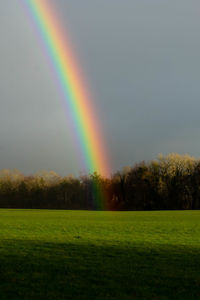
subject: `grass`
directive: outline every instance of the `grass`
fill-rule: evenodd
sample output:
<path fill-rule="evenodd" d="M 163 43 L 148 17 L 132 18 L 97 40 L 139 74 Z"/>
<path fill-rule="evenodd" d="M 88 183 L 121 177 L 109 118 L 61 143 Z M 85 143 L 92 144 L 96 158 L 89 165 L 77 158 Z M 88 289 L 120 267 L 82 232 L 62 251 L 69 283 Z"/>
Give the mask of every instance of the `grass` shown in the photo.
<path fill-rule="evenodd" d="M 0 299 L 103 299 L 200 299 L 200 211 L 169 211 L 147 212 L 110 212 L 76 211 L 32 210 L 9 210 L 1 209 L 0 214 Z"/>

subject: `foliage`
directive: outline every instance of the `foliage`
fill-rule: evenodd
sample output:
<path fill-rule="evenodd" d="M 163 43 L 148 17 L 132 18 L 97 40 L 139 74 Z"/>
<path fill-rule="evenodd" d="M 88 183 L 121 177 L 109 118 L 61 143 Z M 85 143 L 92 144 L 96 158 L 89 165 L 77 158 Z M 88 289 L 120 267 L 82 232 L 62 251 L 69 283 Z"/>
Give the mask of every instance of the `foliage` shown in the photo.
<path fill-rule="evenodd" d="M 96 172 L 92 174 L 83 176 L 76 178 L 72 176 L 62 177 L 52 171 L 42 171 L 32 176 L 25 176 L 16 170 L 4 170 L 0 171 L 0 207 L 5 208 L 37 208 L 72 209 L 118 210 L 149 210 L 172 209 L 200 209 L 200 160 L 194 158 L 187 155 L 183 155 L 172 153 L 165 156 L 160 154 L 157 159 L 148 163 L 141 162 L 131 167 L 126 167 L 112 175 L 110 178 L 104 178 Z"/>

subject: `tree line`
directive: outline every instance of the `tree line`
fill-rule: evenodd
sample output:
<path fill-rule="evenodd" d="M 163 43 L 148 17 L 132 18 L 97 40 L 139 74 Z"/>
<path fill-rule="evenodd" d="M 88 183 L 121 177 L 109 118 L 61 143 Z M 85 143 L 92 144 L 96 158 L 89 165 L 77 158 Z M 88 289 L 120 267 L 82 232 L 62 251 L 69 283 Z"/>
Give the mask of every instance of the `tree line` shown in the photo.
<path fill-rule="evenodd" d="M 113 174 L 110 178 L 104 178 L 100 174 L 94 173 L 89 175 L 81 176 L 77 178 L 72 176 L 60 177 L 54 171 L 48 172 L 44 171 L 31 176 L 25 176 L 17 170 L 4 170 L 0 171 L 0 208 L 25 208 L 68 209 L 127 210 L 151 210 L 200 209 L 200 160 L 187 155 L 183 155 L 172 153 L 165 156 L 160 154 L 157 159 L 149 162 L 140 162 L 131 167 L 126 167 L 122 170 Z"/>

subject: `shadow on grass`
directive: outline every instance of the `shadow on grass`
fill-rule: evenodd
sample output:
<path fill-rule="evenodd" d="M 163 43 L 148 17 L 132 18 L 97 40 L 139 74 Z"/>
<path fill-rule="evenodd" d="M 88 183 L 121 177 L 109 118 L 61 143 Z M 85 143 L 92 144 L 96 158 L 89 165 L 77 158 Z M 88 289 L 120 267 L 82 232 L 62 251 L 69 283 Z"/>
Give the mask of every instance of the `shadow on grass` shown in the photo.
<path fill-rule="evenodd" d="M 37 241 L 33 241 L 5 240 L 0 246 L 0 299 L 195 299 L 200 298 L 200 249 L 168 246 L 156 246 L 152 244 L 119 246 L 101 246 L 81 244 L 81 242 L 72 244 L 50 243 L 45 243 Z"/>

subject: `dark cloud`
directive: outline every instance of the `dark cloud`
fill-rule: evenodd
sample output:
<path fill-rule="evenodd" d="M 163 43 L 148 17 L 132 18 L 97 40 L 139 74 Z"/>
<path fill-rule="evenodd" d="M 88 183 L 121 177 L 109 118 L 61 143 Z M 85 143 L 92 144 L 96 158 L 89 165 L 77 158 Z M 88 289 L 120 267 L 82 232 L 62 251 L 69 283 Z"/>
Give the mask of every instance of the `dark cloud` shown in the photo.
<path fill-rule="evenodd" d="M 135 161 L 154 158 L 158 153 L 177 152 L 199 156 L 198 149 L 200 145 L 199 130 L 200 63 L 199 56 L 200 51 L 199 30 L 200 23 L 199 14 L 199 2 L 195 0 L 190 1 L 182 0 L 128 0 L 124 1 L 118 0 L 83 0 L 50 0 L 55 6 L 63 26 L 67 28 L 85 74 L 86 80 L 91 88 L 105 135 L 114 171 L 126 165 L 132 165 Z M 78 174 L 81 168 L 74 150 L 73 134 L 67 121 L 67 114 L 64 110 L 50 68 L 19 1 L 8 0 L 1 3 L 0 18 L 1 22 L 0 31 L 1 42 L 0 55 L 0 136 L 1 142 L 0 167 L 15 167 L 27 173 L 42 169 L 53 169 L 61 174 L 72 173 Z"/>

